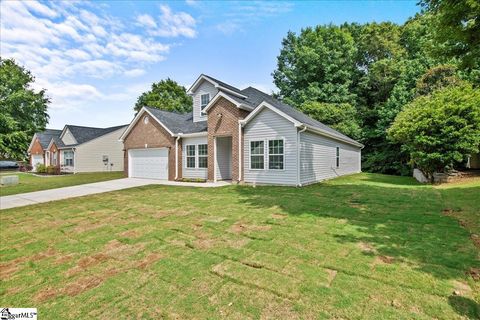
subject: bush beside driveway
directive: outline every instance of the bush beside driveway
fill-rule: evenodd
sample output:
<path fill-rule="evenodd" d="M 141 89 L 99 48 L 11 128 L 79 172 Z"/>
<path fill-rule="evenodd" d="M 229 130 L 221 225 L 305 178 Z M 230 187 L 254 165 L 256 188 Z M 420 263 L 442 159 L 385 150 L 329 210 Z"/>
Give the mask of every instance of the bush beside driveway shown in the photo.
<path fill-rule="evenodd" d="M 107 317 L 170 318 L 348 318 L 383 319 L 416 318 L 458 319 L 479 317 L 480 287 L 476 273 L 480 266 L 478 258 L 480 252 L 472 240 L 478 231 L 479 207 L 480 182 L 448 188 L 439 188 L 417 184 L 413 179 L 370 174 L 358 174 L 303 188 L 231 186 L 211 189 L 154 185 L 2 211 L 1 216 L 0 270 L 2 278 L 0 305 L 34 305 L 43 314 L 59 318 Z"/>

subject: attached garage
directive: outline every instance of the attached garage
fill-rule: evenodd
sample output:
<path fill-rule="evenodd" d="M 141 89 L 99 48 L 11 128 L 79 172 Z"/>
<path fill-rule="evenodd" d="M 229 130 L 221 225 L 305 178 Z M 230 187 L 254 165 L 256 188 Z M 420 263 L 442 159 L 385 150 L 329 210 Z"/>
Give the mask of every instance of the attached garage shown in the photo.
<path fill-rule="evenodd" d="M 129 177 L 139 178 L 160 179 L 168 180 L 168 148 L 159 148 L 157 149 L 132 149 L 128 150 L 128 173 Z"/>
<path fill-rule="evenodd" d="M 37 164 L 44 164 L 44 159 L 42 154 L 32 154 L 31 157 L 31 164 L 33 168 L 34 171 L 35 169 Z"/>

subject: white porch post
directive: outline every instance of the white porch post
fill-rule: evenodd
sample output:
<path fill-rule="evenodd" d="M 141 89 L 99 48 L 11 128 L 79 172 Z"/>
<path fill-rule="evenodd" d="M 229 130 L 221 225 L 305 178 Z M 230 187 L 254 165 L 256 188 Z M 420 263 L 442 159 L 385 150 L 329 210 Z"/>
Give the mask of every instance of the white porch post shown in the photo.
<path fill-rule="evenodd" d="M 217 182 L 217 139 L 218 138 L 214 137 L 214 156 L 213 154 L 214 161 L 213 165 L 214 165 L 213 171 L 214 177 L 214 182 Z"/>

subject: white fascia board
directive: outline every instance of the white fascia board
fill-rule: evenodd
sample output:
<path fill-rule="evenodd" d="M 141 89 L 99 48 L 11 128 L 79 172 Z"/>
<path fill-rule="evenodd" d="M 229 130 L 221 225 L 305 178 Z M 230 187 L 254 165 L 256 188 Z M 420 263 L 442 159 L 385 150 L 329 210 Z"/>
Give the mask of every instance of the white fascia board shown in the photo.
<path fill-rule="evenodd" d="M 353 142 L 348 140 L 332 134 L 327 131 L 314 127 L 307 125 L 305 125 L 307 129 L 308 130 L 313 132 L 330 138 L 336 140 L 358 147 L 362 149 L 364 148 L 364 145 L 360 143 L 356 142 Z"/>
<path fill-rule="evenodd" d="M 191 87 L 187 90 L 187 94 L 192 95 L 193 95 L 195 90 L 201 82 L 202 80 L 207 81 L 214 85 L 215 88 L 219 89 L 219 88 L 241 98 L 247 98 L 247 96 L 241 94 L 235 91 L 229 89 L 221 85 L 214 81 L 210 78 L 202 74 L 197 79 Z"/>
<path fill-rule="evenodd" d="M 54 139 L 52 138 L 49 143 L 46 150 L 50 150 L 51 147 L 54 142 Z"/>
<path fill-rule="evenodd" d="M 244 126 L 259 113 L 265 108 L 267 108 L 274 112 L 293 123 L 296 127 L 299 127 L 303 125 L 303 124 L 280 110 L 272 105 L 265 101 L 263 101 L 260 105 L 259 107 L 255 108 L 253 112 L 252 112 L 244 119 L 239 121 L 242 126 Z"/>
<path fill-rule="evenodd" d="M 59 138 L 59 139 L 63 141 L 63 137 L 68 129 L 68 125 L 65 125 Z M 75 144 L 79 144 L 78 143 L 76 139 L 71 132 L 70 130 L 70 132 L 72 136 L 75 141 L 74 145 Z"/>
<path fill-rule="evenodd" d="M 119 141 L 124 141 L 125 138 L 131 130 L 143 115 L 145 113 L 149 114 L 152 119 L 153 119 L 163 127 L 171 136 L 175 136 L 165 125 L 148 110 L 144 107 L 143 106 L 141 110 L 140 110 L 132 121 L 127 128 L 123 133 L 119 139 Z"/>
<path fill-rule="evenodd" d="M 200 132 L 196 133 L 189 133 L 187 134 L 179 133 L 173 136 L 178 137 L 185 138 L 196 137 L 200 137 L 207 136 L 208 134 L 208 132 Z"/>
<path fill-rule="evenodd" d="M 239 103 L 224 93 L 220 91 L 219 91 L 207 105 L 203 111 L 204 112 L 206 113 L 216 102 L 220 98 L 222 97 L 234 104 L 237 107 L 251 112 L 252 108 L 244 104 L 240 103 Z"/>

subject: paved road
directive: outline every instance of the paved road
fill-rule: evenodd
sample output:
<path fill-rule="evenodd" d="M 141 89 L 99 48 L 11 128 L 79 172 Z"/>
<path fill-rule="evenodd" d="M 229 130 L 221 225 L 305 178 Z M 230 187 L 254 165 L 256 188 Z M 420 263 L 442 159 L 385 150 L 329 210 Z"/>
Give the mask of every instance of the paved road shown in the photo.
<path fill-rule="evenodd" d="M 228 182 L 204 183 L 199 183 L 177 182 L 149 179 L 125 178 L 113 180 L 60 188 L 33 192 L 0 197 L 0 209 L 6 209 L 53 201 L 106 192 L 154 184 L 178 186 L 209 187 L 218 187 L 228 185 Z"/>

